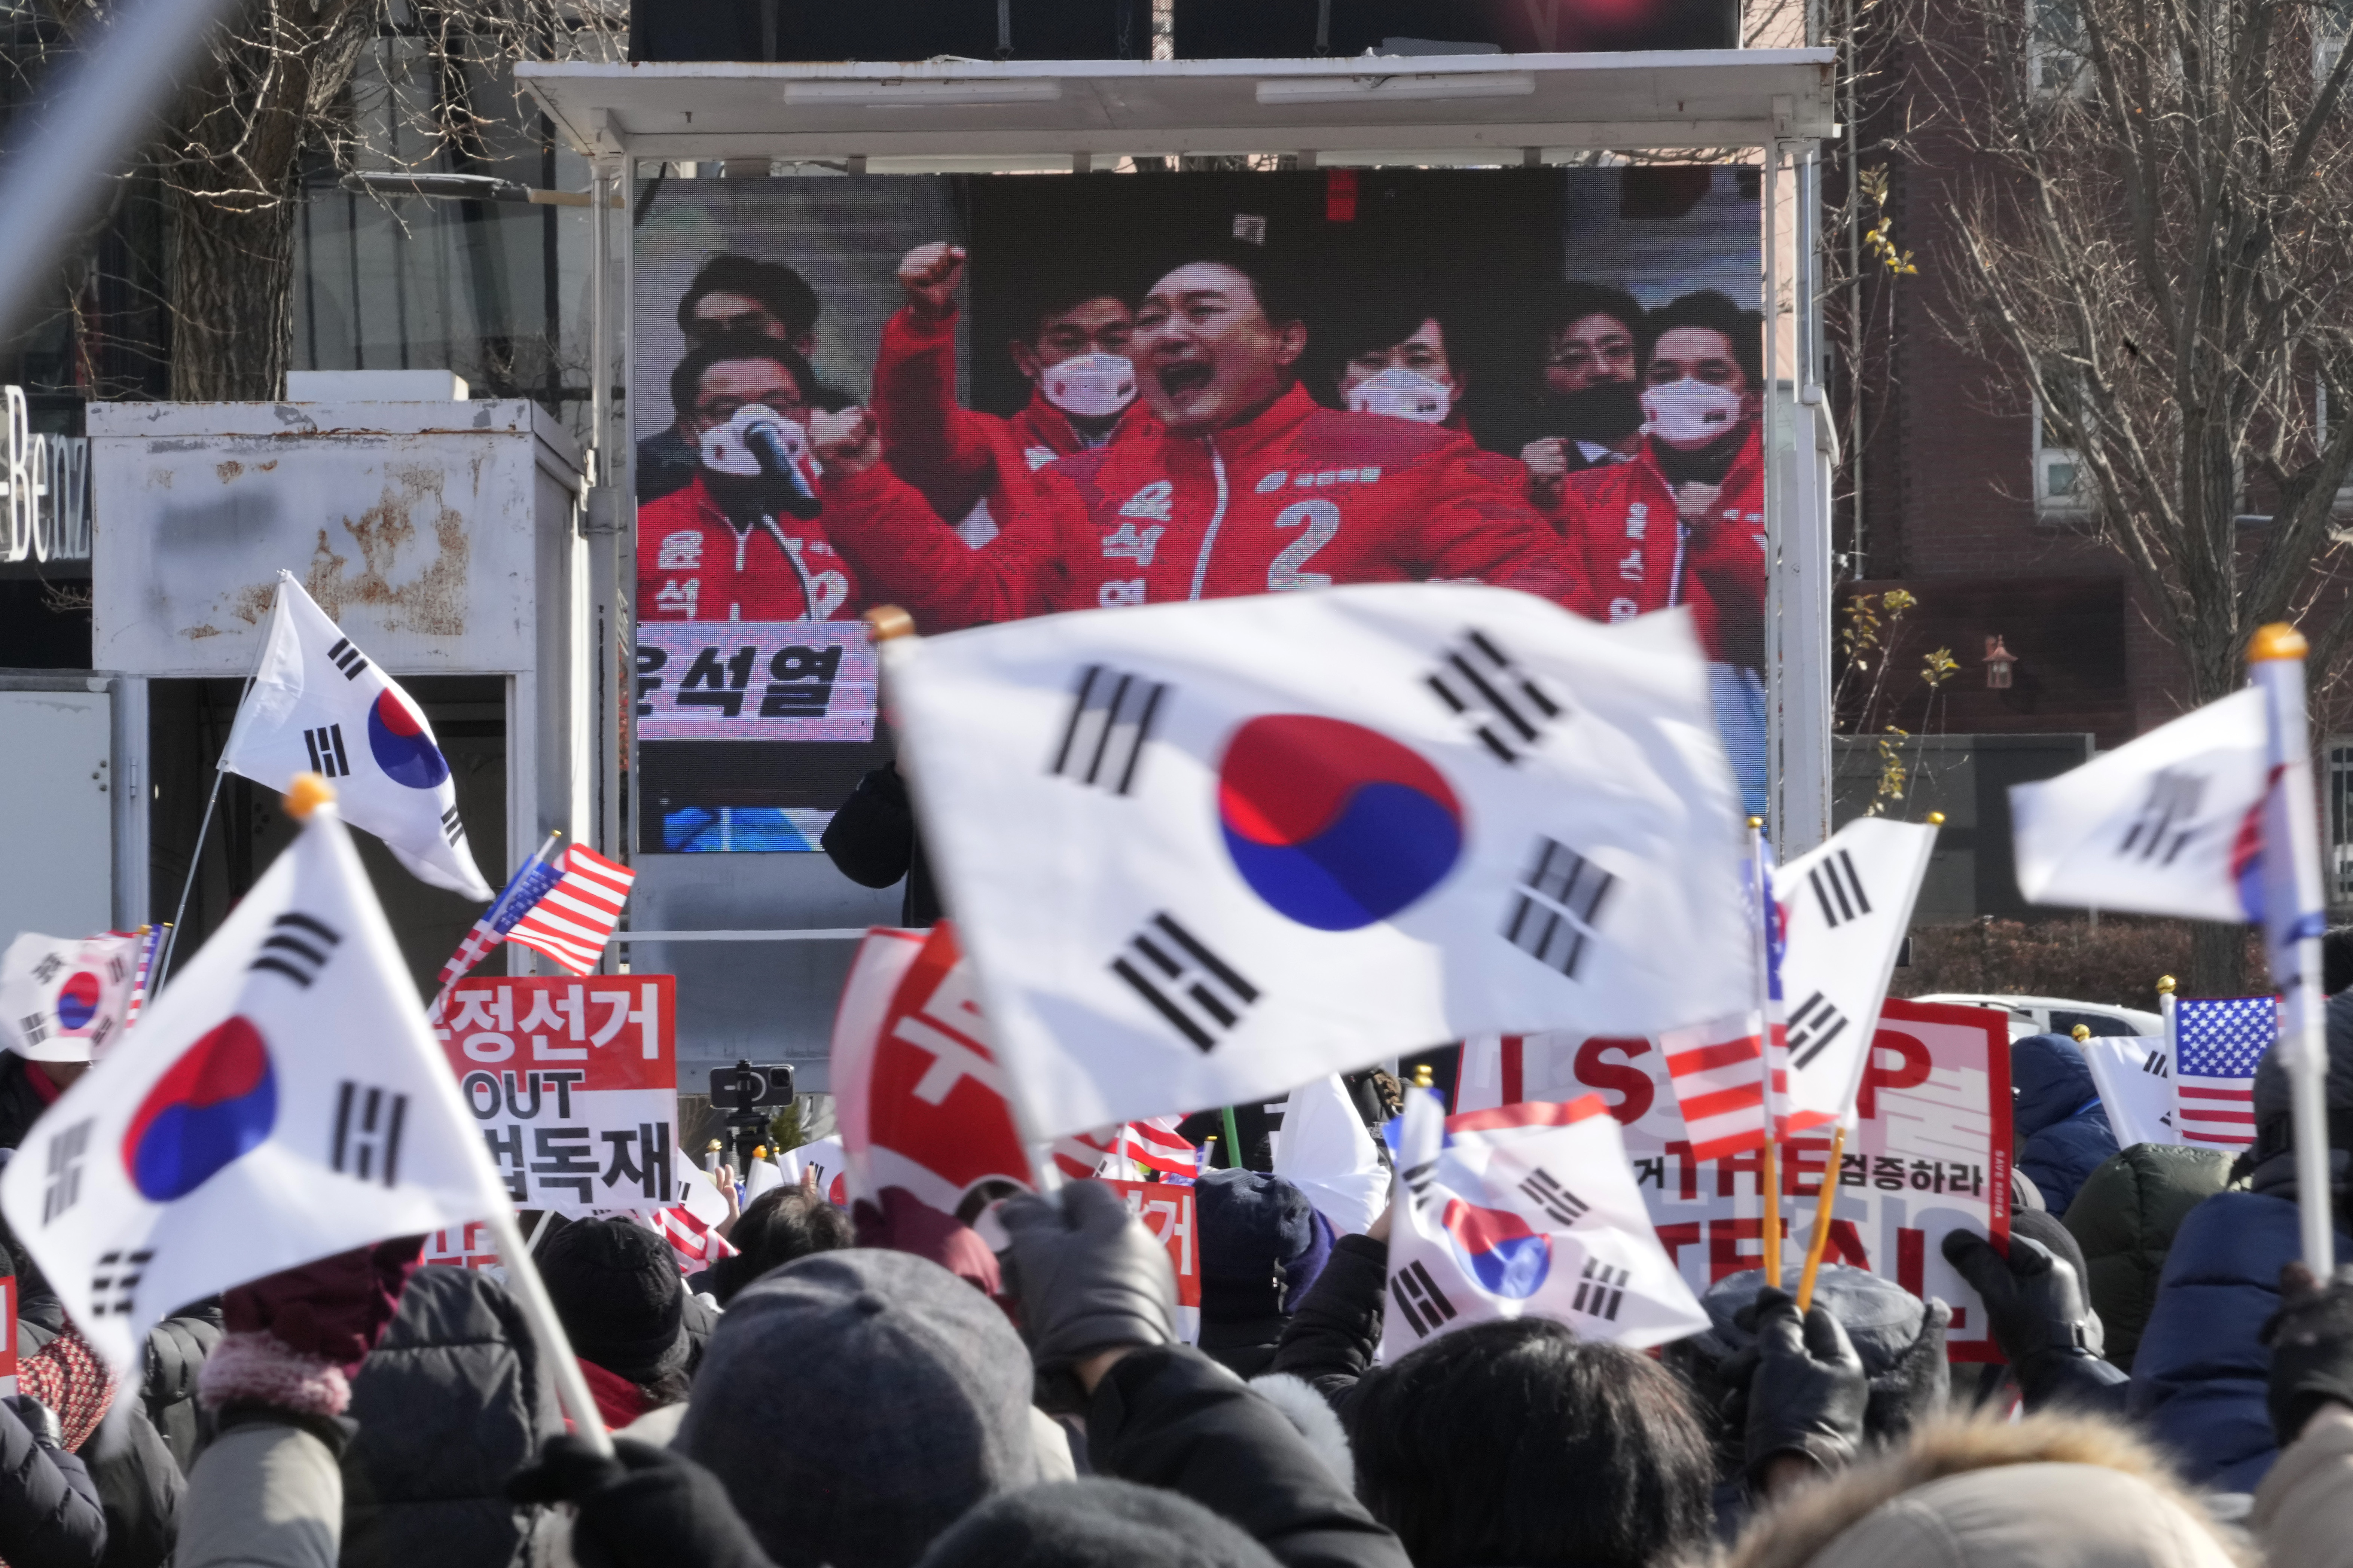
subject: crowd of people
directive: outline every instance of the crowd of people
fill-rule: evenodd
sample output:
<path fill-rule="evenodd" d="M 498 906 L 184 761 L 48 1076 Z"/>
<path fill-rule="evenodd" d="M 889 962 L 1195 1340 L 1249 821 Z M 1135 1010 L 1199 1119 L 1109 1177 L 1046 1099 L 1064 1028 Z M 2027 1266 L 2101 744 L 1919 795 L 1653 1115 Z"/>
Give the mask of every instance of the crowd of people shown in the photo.
<path fill-rule="evenodd" d="M 1103 1182 L 1007 1198 L 976 1228 L 883 1197 L 844 1213 L 809 1184 L 768 1189 L 728 1221 L 736 1253 L 688 1278 L 659 1233 L 627 1217 L 547 1222 L 534 1257 L 615 1448 L 607 1458 L 565 1425 L 545 1355 L 497 1271 L 417 1266 L 422 1238 L 386 1242 L 244 1285 L 160 1324 L 135 1378 L 111 1378 L 15 1240 L 20 1391 L 0 1404 L 0 1558 L 16 1568 L 1662 1568 L 2131 1563 L 2329 1568 L 2353 1560 L 2353 1268 L 2318 1280 L 2298 1262 L 2293 1127 L 2284 1072 L 2267 1058 L 2254 1086 L 2255 1142 L 2243 1155 L 2102 1142 L 2070 1125 L 2099 1107 L 2064 1070 L 2064 1037 L 2019 1041 L 2021 1169 L 2007 1245 L 1957 1231 L 1943 1250 L 1975 1291 L 2006 1366 L 1956 1368 L 1947 1358 L 1953 1308 L 1863 1271 L 1827 1265 L 1808 1310 L 1753 1268 L 1714 1282 L 1705 1331 L 1646 1355 L 1535 1316 L 1459 1327 L 1390 1362 L 1381 1359 L 1390 1218 L 1340 1235 L 1299 1188 L 1261 1170 L 1204 1171 L 1195 1190 L 1201 1295 L 1197 1344 L 1182 1342 L 1170 1256 Z M 2332 1166 L 2353 1171 L 2353 991 L 2329 1004 Z"/>

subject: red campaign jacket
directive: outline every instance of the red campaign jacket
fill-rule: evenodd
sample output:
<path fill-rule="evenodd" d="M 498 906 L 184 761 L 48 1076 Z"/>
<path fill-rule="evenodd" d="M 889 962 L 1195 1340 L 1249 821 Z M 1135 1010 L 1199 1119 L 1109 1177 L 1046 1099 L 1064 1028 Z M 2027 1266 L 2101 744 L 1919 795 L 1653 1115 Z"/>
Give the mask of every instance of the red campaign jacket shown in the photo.
<path fill-rule="evenodd" d="M 1030 474 L 1047 464 L 1088 449 L 1065 416 L 1036 390 L 1022 411 L 1009 418 L 964 408 L 955 402 L 955 316 L 931 321 L 903 307 L 886 322 L 874 374 L 871 411 L 881 427 L 885 462 L 925 498 L 941 519 L 957 522 L 983 499 L 1000 527 L 1031 498 Z M 1155 425 L 1140 399 L 1129 405 L 1111 432 L 1113 442 Z"/>
<path fill-rule="evenodd" d="M 835 551 L 823 519 L 765 518 L 743 533 L 723 513 L 699 473 L 686 488 L 640 506 L 638 515 L 638 615 L 644 621 L 786 621 L 853 618 L 862 607 L 856 574 Z"/>
<path fill-rule="evenodd" d="M 1673 493 L 1647 439 L 1635 458 L 1569 475 L 1558 513 L 1562 532 L 1590 591 L 1594 615 L 1614 622 L 1680 604 L 1691 604 L 1710 660 L 1761 668 L 1767 564 L 1762 461 L 1758 434 L 1754 426 L 1723 481 L 1710 521 L 1694 530 L 1679 523 Z"/>
<path fill-rule="evenodd" d="M 834 539 L 871 597 L 908 607 L 923 631 L 940 631 L 1055 611 L 1237 595 L 1338 584 L 1441 579 L 1517 585 L 1589 614 L 1578 571 L 1549 525 L 1524 499 L 1521 465 L 1481 450 L 1457 433 L 1396 418 L 1327 410 L 1295 386 L 1251 421 L 1203 437 L 1152 428 L 1038 470 L 1035 499 L 984 549 L 970 550 L 886 464 L 842 479 L 827 492 Z"/>

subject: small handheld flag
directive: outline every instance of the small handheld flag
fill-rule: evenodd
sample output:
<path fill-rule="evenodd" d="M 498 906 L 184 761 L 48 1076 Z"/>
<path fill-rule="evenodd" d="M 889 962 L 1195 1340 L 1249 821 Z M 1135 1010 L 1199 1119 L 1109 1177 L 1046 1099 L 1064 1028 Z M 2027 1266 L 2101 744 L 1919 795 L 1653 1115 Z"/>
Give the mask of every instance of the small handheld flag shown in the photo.
<path fill-rule="evenodd" d="M 47 1110 L 0 1180 L 0 1208 L 91 1343 L 119 1370 L 137 1365 L 148 1329 L 178 1303 L 353 1247 L 512 1212 L 442 1054 L 415 1006 L 412 983 L 347 834 L 332 808 L 322 805 L 132 1032 Z"/>
<path fill-rule="evenodd" d="M 1657 1238 L 1624 1152 L 1617 1123 L 1599 1095 L 1563 1104 L 1527 1102 L 1448 1118 L 1429 1091 L 1410 1091 L 1400 1138 L 1382 1353 L 1389 1362 L 1440 1333 L 1498 1318 L 1548 1317 L 1571 1324 L 1581 1336 L 1641 1349 L 1704 1330 L 1707 1317 Z"/>
<path fill-rule="evenodd" d="M 2256 1132 L 2252 1094 L 2257 1067 L 2278 1036 L 2280 1004 L 2274 995 L 2218 999 L 2169 998 L 2167 1010 L 2171 1043 L 2172 1114 L 2179 1142 L 2235 1150 L 2253 1144 Z"/>
<path fill-rule="evenodd" d="M 451 989 L 503 940 L 546 953 L 572 973 L 591 974 L 617 928 L 635 872 L 575 843 L 558 855 L 555 848 L 560 834 L 552 833 L 533 858 L 517 869 L 487 912 L 479 919 L 439 973 L 439 993 L 429 1013 L 438 1017 Z"/>
<path fill-rule="evenodd" d="M 112 1046 L 135 1016 L 149 939 L 135 933 L 108 932 L 74 941 L 27 932 L 18 935 L 0 957 L 0 1044 L 27 1059 L 61 1062 L 95 1060 Z"/>

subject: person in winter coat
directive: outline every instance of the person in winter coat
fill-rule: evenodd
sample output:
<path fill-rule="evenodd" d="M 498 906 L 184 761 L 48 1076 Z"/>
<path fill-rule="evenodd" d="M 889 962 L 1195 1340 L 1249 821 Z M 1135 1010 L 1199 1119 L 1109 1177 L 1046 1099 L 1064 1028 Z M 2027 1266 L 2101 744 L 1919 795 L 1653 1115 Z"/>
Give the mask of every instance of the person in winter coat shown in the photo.
<path fill-rule="evenodd" d="M 540 1245 L 536 1254 L 539 1270 L 607 1426 L 618 1430 L 653 1409 L 684 1401 L 698 1350 L 687 1324 L 689 1297 L 666 1242 L 653 1231 L 626 1217 L 574 1221 Z"/>
<path fill-rule="evenodd" d="M 917 1568 L 1276 1568 L 1276 1559 L 1237 1526 L 1183 1496 L 1131 1483 L 1100 1478 L 1036 1486 L 996 1499 L 969 1511 L 932 1544 Z"/>
<path fill-rule="evenodd" d="M 1327 1260 L 1332 1244 L 1329 1229 L 1303 1191 L 1282 1178 L 1255 1171 L 1227 1169 L 1203 1173 L 1194 1190 L 1201 1298 L 1200 1351 L 1245 1379 L 1268 1371 L 1286 1321 Z"/>
<path fill-rule="evenodd" d="M 2065 1035 L 2045 1034 L 2021 1038 L 2010 1047 L 2010 1072 L 2013 1093 L 2012 1127 L 2020 1144 L 2016 1164 L 2036 1184 L 2051 1214 L 2063 1216 L 2083 1182 L 2118 1148 L 2089 1068 L 2079 1047 Z"/>
<path fill-rule="evenodd" d="M 840 873 L 861 886 L 882 889 L 905 879 L 902 908 L 902 926 L 925 929 L 938 922 L 943 910 L 903 781 L 893 762 L 862 775 L 850 796 L 838 808 L 821 835 L 820 846 Z"/>
<path fill-rule="evenodd" d="M 1018 1336 L 999 1309 L 934 1264 L 902 1253 L 854 1249 L 801 1258 L 743 1292 L 722 1320 L 685 1424 L 671 1451 L 621 1440 L 615 1460 L 600 1462 L 568 1437 L 514 1481 L 519 1496 L 575 1502 L 583 1568 L 910 1567 L 969 1510 L 1031 1485 L 1041 1470 L 1029 1400 L 1034 1387 L 1085 1415 L 1089 1461 L 1096 1474 L 1180 1493 L 1243 1529 L 1286 1568 L 1408 1568 L 1395 1537 L 1374 1521 L 1277 1409 L 1199 1353 L 1175 1342 L 1175 1280 L 1165 1252 L 1108 1187 L 1082 1181 L 1050 1198 L 1014 1197 L 1000 1211 L 1024 1331 Z M 775 1441 L 776 1413 L 788 1409 L 806 1442 Z"/>
<path fill-rule="evenodd" d="M 1352 583 L 1466 579 L 1520 587 L 1582 610 L 1584 590 L 1556 535 L 1524 499 L 1522 467 L 1438 426 L 1320 407 L 1296 380 L 1309 330 L 1277 268 L 1256 246 L 1200 247 L 1162 274 L 1137 309 L 1134 352 L 1139 386 L 1158 426 L 1039 469 L 1034 495 L 988 545 L 975 551 L 883 462 L 881 439 L 870 419 L 828 416 L 813 422 L 830 537 L 871 599 L 904 605 L 927 633 L 1057 611 L 1216 597 Z"/>
<path fill-rule="evenodd" d="M 803 1256 L 850 1247 L 855 1239 L 849 1216 L 809 1187 L 788 1184 L 765 1192 L 744 1207 L 728 1238 L 738 1252 L 718 1259 L 689 1280 L 690 1290 L 710 1293 L 723 1309 L 743 1289 L 776 1268 Z"/>
<path fill-rule="evenodd" d="M 407 1568 L 439 1558 L 481 1568 L 520 1562 L 539 1520 L 508 1501 L 503 1479 L 564 1427 L 550 1370 L 509 1289 L 483 1270 L 428 1266 L 409 1278 L 396 1316 L 353 1382 L 348 1414 L 359 1426 L 343 1453 L 342 1568 Z"/>
<path fill-rule="evenodd" d="M 2298 1261 L 2282 1268 L 2280 1311 L 2263 1326 L 2263 1338 L 2273 1352 L 2266 1386 L 2266 1405 L 2282 1453 L 2256 1492 L 2249 1520 L 2273 1568 L 2347 1568 L 2353 1563 L 2353 1272 L 2341 1268 L 2325 1287 Z"/>
<path fill-rule="evenodd" d="M 1929 1424 L 1900 1447 L 1861 1462 L 1761 1511 L 1715 1568 L 2244 1568 L 2250 1559 L 2197 1496 L 2173 1478 L 2161 1456 L 2115 1422 L 2082 1415 L 2042 1414 L 2014 1422 L 1949 1419 Z"/>
<path fill-rule="evenodd" d="M 62 1447 L 63 1429 L 55 1414 L 26 1394 L 14 1394 L 0 1400 L 0 1559 L 14 1568 L 99 1568 L 106 1547 L 107 1521 L 98 1492 L 80 1459 Z"/>
<path fill-rule="evenodd" d="M 1042 1479 L 1029 1405 L 1030 1373 L 1018 1339 L 999 1307 L 936 1265 L 902 1252 L 853 1248 L 803 1256 L 735 1294 L 713 1334 L 674 1449 L 714 1474 L 767 1559 L 786 1568 L 910 1568 L 932 1540 L 974 1503 Z M 779 1439 L 780 1423 L 798 1439 Z"/>
<path fill-rule="evenodd" d="M 1912 1430 L 1943 1412 L 1952 1382 L 1945 1347 L 1951 1310 L 1938 1300 L 1924 1301 L 1890 1280 L 1845 1265 L 1824 1263 L 1818 1279 L 1813 1306 L 1834 1319 L 1856 1353 L 1867 1387 L 1862 1436 L 1875 1446 L 1899 1442 Z M 1729 1489 L 1746 1479 L 1750 1397 L 1760 1358 L 1761 1331 L 1772 1321 L 1769 1298 L 1783 1294 L 1765 1289 L 1762 1270 L 1746 1270 L 1718 1280 L 1700 1299 L 1711 1320 L 1708 1331 L 1664 1346 L 1661 1360 L 1688 1382 L 1699 1408 L 1711 1422 L 1717 1468 L 1719 1518 L 1736 1516 L 1740 1507 Z"/>
<path fill-rule="evenodd" d="M 1706 1430 L 1678 1378 L 1648 1357 L 1612 1345 L 1584 1342 L 1567 1326 L 1538 1318 L 1481 1323 L 1435 1337 L 1389 1365 L 1374 1366 L 1381 1340 L 1389 1213 L 1366 1237 L 1343 1237 L 1282 1336 L 1271 1366 L 1322 1391 L 1341 1415 L 1354 1456 L 1358 1494 L 1422 1568 L 1499 1563 L 1641 1568 L 1695 1551 L 1708 1539 L 1715 1468 Z M 1853 1419 L 1860 1422 L 1866 1381 L 1858 1363 L 1852 1370 Z M 1758 1459 L 1781 1451 L 1768 1443 Z"/>
<path fill-rule="evenodd" d="M 2250 1189 L 2221 1192 L 2193 1207 L 2175 1234 L 2137 1352 L 2128 1408 L 2149 1434 L 2179 1456 L 2189 1479 L 2227 1490 L 2253 1491 L 2276 1458 L 2275 1434 L 2263 1403 L 2271 1356 L 2260 1336 L 2262 1326 L 2277 1308 L 2280 1270 L 2301 1254 L 2291 1089 L 2275 1051 L 2264 1055 L 2252 1091 L 2257 1142 L 2238 1160 Z M 2334 1142 L 2353 1119 L 2353 992 L 2332 997 L 2324 1011 L 2329 1056 L 2327 1091 Z M 2330 1150 L 2339 1256 L 2353 1257 L 2346 1228 L 2348 1151 L 2337 1145 Z"/>
<path fill-rule="evenodd" d="M 343 1477 L 337 1461 L 353 1429 L 343 1417 L 350 1404 L 353 1381 L 393 1320 L 425 1240 L 419 1236 L 359 1248 L 236 1288 L 224 1298 L 227 1333 L 199 1375 L 199 1395 L 216 1432 L 193 1469 L 174 1568 L 337 1568 L 344 1505 Z"/>
<path fill-rule="evenodd" d="M 2102 1163 L 2083 1184 L 2063 1219 L 2086 1258 L 2089 1295 L 2105 1332 L 2105 1356 L 2129 1372 L 2156 1296 L 2163 1264 L 2181 1223 L 2198 1204 L 2224 1189 L 2231 1160 L 2223 1152 L 2189 1146 L 2139 1144 L 2123 1150 Z"/>
<path fill-rule="evenodd" d="M 200 1438 L 196 1389 L 201 1366 L 226 1332 L 220 1300 L 216 1297 L 184 1307 L 156 1325 L 148 1334 L 141 1396 L 147 1415 L 183 1473 L 193 1464 Z"/>
<path fill-rule="evenodd" d="M 962 407 L 956 403 L 956 292 L 969 256 L 964 247 L 933 241 L 907 252 L 896 277 L 908 303 L 885 323 L 875 366 L 872 401 L 886 462 L 923 497 L 935 514 L 977 540 L 983 517 L 990 533 L 1018 512 L 1033 494 L 1032 474 L 1049 464 L 1150 428 L 1150 410 L 1136 397 L 1137 377 L 1128 353 L 1134 328 L 1134 310 L 1110 281 L 1082 270 L 1030 279 L 1034 310 L 1025 333 L 1006 346 L 1033 392 L 1020 412 L 1007 418 Z"/>

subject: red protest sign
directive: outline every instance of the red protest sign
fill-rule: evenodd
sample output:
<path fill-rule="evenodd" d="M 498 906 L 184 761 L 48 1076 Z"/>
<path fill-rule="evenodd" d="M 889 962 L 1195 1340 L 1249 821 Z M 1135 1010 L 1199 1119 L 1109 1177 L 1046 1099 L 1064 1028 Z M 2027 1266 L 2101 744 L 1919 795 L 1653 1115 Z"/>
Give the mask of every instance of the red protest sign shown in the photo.
<path fill-rule="evenodd" d="M 871 931 L 854 965 L 837 1016 L 831 1066 L 841 1133 L 853 1195 L 869 1197 L 895 1185 L 942 1213 L 955 1214 L 974 1191 L 995 1183 L 1034 1188 L 1029 1160 L 1017 1131 L 1006 1094 L 1003 1070 L 989 1045 L 972 965 L 959 950 L 951 924 L 942 921 L 909 952 L 910 932 Z"/>
<path fill-rule="evenodd" d="M 676 1103 L 674 979 L 667 974 L 468 980 L 456 985 L 436 1033 L 515 1205 L 579 1215 L 596 1209 L 656 1209 L 680 1203 L 674 1158 Z"/>
<path fill-rule="evenodd" d="M 1130 1210 L 1167 1249 L 1176 1279 L 1180 1338 L 1189 1344 L 1198 1342 L 1201 1295 L 1195 1218 L 1195 1193 L 1189 1185 L 1102 1179 L 1102 1184 L 1122 1194 Z"/>
<path fill-rule="evenodd" d="M 18 1303 L 18 1281 L 14 1276 L 0 1276 L 0 1394 L 13 1394 L 18 1392 L 18 1362 L 16 1346 Z"/>
<path fill-rule="evenodd" d="M 1978 1297 L 1941 1257 L 1941 1238 L 1957 1228 L 2007 1240 L 2011 1153 L 2007 1022 L 1999 1012 L 1891 1000 L 1883 1007 L 1836 1183 L 1829 1259 L 1881 1273 L 1916 1294 L 1937 1297 L 1955 1308 L 1948 1341 L 1955 1361 L 1998 1361 Z M 1659 1047 L 1650 1039 L 1536 1034 L 1522 1042 L 1518 1074 L 1525 1099 L 1560 1101 L 1599 1092 L 1621 1125 L 1627 1152 L 1658 1237 L 1695 1291 L 1761 1262 L 1760 1152 L 1696 1161 Z M 1793 1275 L 1810 1231 L 1831 1142 L 1827 1129 L 1785 1142 L 1780 1164 L 1785 1266 Z"/>

